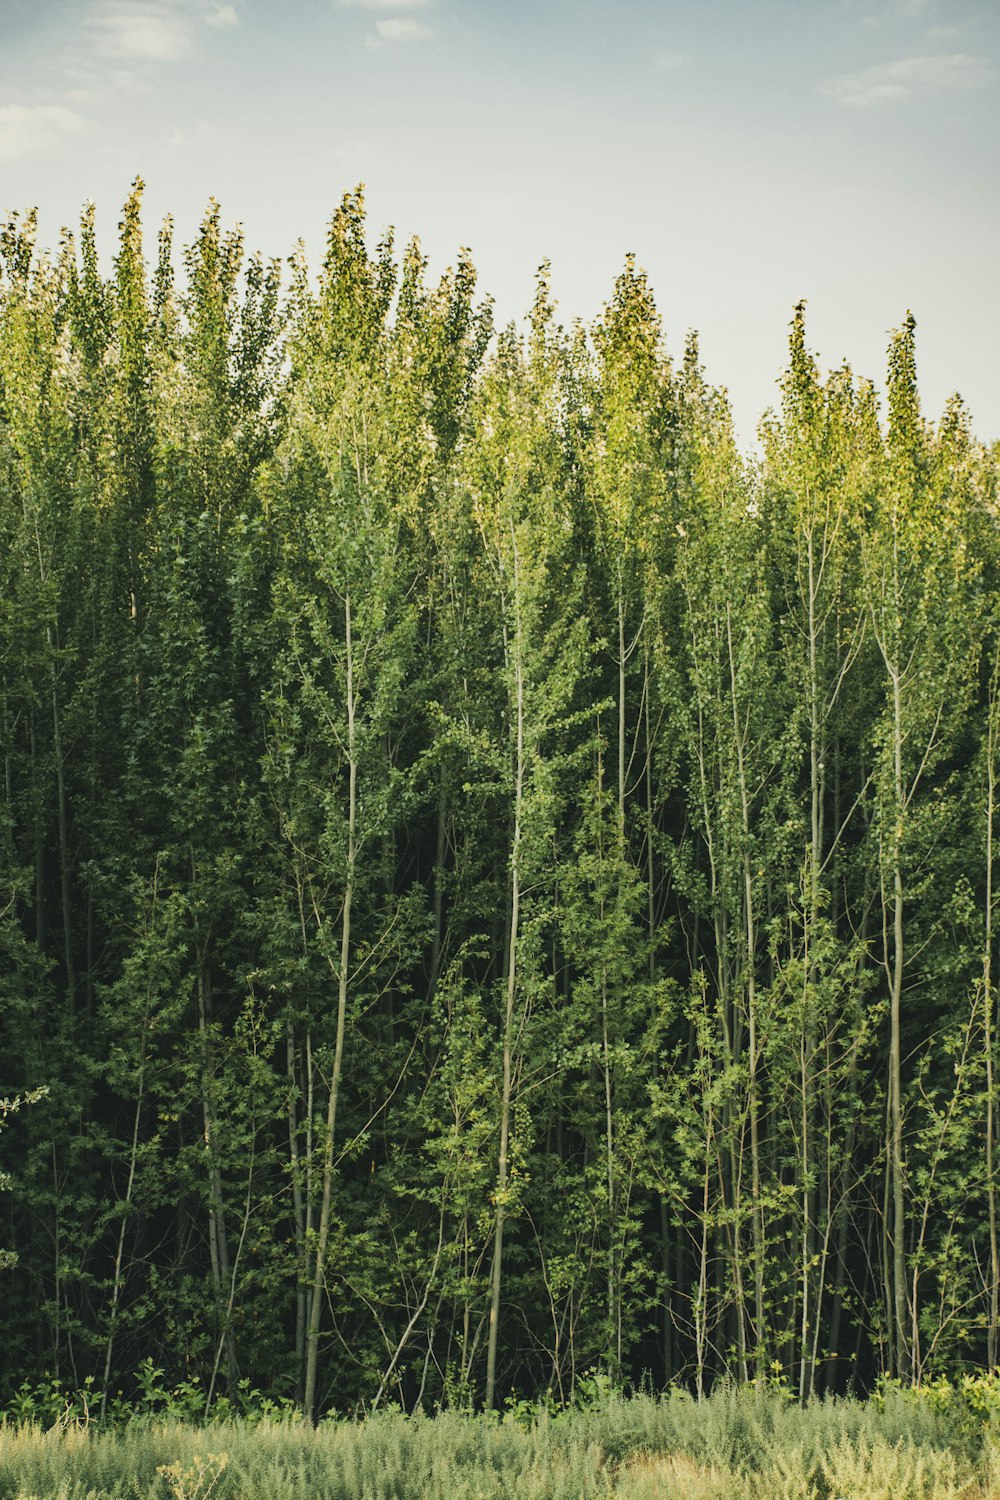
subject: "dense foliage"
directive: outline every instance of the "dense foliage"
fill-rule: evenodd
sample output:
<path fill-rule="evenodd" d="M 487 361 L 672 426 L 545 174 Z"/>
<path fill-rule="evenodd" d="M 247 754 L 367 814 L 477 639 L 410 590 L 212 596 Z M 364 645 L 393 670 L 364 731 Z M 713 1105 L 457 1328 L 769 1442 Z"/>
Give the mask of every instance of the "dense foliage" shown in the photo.
<path fill-rule="evenodd" d="M 738 454 L 724 393 L 705 383 L 694 338 L 674 365 L 645 276 L 629 259 L 593 329 L 559 327 L 544 268 L 526 333 L 493 331 L 467 254 L 433 286 L 418 244 L 369 250 L 360 190 L 335 212 L 317 285 L 295 256 L 287 292 L 211 206 L 177 277 L 169 222 L 147 269 L 135 186 L 110 275 L 101 270 L 91 212 L 54 257 L 36 251 L 32 217 L 12 218 L 0 236 L 0 1030 L 4 1248 L 0 1383 L 51 1378 L 129 1399 L 143 1364 L 217 1402 L 251 1386 L 313 1412 L 365 1403 L 496 1405 L 512 1392 L 568 1401 L 587 1372 L 692 1387 L 780 1372 L 803 1397 L 889 1374 L 908 1382 L 998 1360 L 996 830 L 1000 777 L 997 454 L 976 441 L 957 397 L 933 426 L 918 409 L 912 318 L 891 339 L 885 419 L 872 387 L 843 368 L 821 378 L 796 308 L 779 413 L 765 420 L 759 460 Z"/>

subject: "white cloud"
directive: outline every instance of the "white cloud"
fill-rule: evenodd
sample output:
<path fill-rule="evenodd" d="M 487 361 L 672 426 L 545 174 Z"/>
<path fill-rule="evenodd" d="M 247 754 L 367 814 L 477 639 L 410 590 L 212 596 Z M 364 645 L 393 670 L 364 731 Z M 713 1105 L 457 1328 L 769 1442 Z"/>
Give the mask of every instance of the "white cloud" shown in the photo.
<path fill-rule="evenodd" d="M 342 7 L 352 7 L 373 10 L 403 10 L 426 9 L 430 4 L 432 0 L 337 0 Z"/>
<path fill-rule="evenodd" d="M 223 28 L 238 25 L 239 19 L 235 6 L 231 4 L 214 6 L 204 18 L 206 24 L 214 28 Z"/>
<path fill-rule="evenodd" d="M 951 92 L 969 89 L 986 81 L 994 71 L 988 59 L 963 53 L 952 53 L 909 57 L 829 80 L 821 85 L 821 91 L 843 106 L 851 108 L 864 108 L 903 101 L 918 94 Z"/>
<path fill-rule="evenodd" d="M 98 50 L 109 57 L 139 61 L 169 62 L 179 60 L 189 55 L 193 49 L 192 29 L 188 17 L 170 5 L 151 0 L 103 0 L 91 17 L 91 25 L 96 33 Z"/>
<path fill-rule="evenodd" d="M 669 72 L 676 71 L 685 67 L 692 61 L 690 54 L 664 49 L 657 53 L 653 60 L 654 69 L 658 72 Z"/>
<path fill-rule="evenodd" d="M 0 160 L 7 161 L 31 151 L 53 144 L 62 136 L 78 132 L 85 125 L 82 116 L 65 106 L 8 104 L 0 106 Z"/>
<path fill-rule="evenodd" d="M 199 22 L 219 31 L 240 24 L 236 6 L 223 0 L 140 0 L 96 0 L 89 17 L 89 24 L 98 54 L 131 64 L 146 62 L 165 63 L 180 61 L 196 52 L 196 27 Z"/>
<path fill-rule="evenodd" d="M 430 27 L 414 19 L 394 17 L 378 20 L 375 24 L 375 36 L 370 39 L 373 46 L 407 44 L 427 39 L 433 34 Z"/>
<path fill-rule="evenodd" d="M 933 0 L 888 0 L 875 12 L 864 17 L 861 23 L 867 27 L 883 26 L 887 23 L 901 18 L 905 20 L 916 20 L 927 14 L 933 4 Z"/>

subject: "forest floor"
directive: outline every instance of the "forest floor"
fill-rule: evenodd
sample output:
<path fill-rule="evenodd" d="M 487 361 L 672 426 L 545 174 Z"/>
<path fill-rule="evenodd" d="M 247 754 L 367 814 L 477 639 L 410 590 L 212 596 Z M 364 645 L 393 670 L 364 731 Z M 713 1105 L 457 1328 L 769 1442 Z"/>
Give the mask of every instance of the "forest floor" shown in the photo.
<path fill-rule="evenodd" d="M 834 1500 L 981 1500 L 1000 1495 L 1000 1427 L 992 1414 L 972 1412 L 963 1401 L 893 1392 L 867 1402 L 852 1399 L 816 1401 L 804 1409 L 781 1395 L 726 1388 L 699 1405 L 686 1396 L 611 1398 L 587 1409 L 548 1414 L 517 1410 L 495 1419 L 447 1412 L 431 1417 L 388 1412 L 359 1421 L 327 1419 L 313 1429 L 295 1421 L 221 1422 L 200 1426 L 142 1418 L 116 1428 L 5 1422 L 0 1428 L 0 1500 L 262 1500 L 575 1500 Z"/>

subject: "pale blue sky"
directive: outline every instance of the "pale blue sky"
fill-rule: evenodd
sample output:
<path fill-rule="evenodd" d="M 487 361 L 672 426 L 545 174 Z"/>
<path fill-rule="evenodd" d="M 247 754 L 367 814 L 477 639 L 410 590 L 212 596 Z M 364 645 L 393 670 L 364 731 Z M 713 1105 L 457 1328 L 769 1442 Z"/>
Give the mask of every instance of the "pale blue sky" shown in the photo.
<path fill-rule="evenodd" d="M 345 188 L 365 180 L 373 231 L 391 222 L 401 237 L 419 233 L 437 271 L 467 244 L 503 321 L 530 306 L 535 267 L 547 255 L 563 318 L 597 315 L 629 250 L 650 272 L 672 351 L 679 354 L 687 328 L 698 327 L 709 378 L 728 386 L 744 442 L 775 395 L 793 303 L 808 298 L 810 340 L 828 366 L 846 359 L 882 384 L 887 330 L 913 307 L 925 408 L 935 417 L 951 389 L 963 392 L 981 437 L 1000 438 L 1000 0 L 395 0 L 0 0 L 0 210 L 38 204 L 46 242 L 93 197 L 109 254 L 121 203 L 136 172 L 146 178 L 149 234 L 168 209 L 189 239 L 211 194 L 265 254 L 287 255 L 301 236 L 315 264 L 328 216 Z"/>

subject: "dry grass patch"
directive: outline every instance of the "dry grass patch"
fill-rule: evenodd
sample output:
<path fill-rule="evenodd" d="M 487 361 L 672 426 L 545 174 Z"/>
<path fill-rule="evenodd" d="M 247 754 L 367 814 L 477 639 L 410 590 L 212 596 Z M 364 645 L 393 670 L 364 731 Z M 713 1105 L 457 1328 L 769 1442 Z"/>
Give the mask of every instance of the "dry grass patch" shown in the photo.
<path fill-rule="evenodd" d="M 740 1479 L 730 1471 L 698 1463 L 686 1456 L 677 1454 L 665 1455 L 642 1454 L 626 1461 L 619 1469 L 614 1493 L 624 1500 L 673 1500 L 733 1500 L 741 1491 Z"/>

